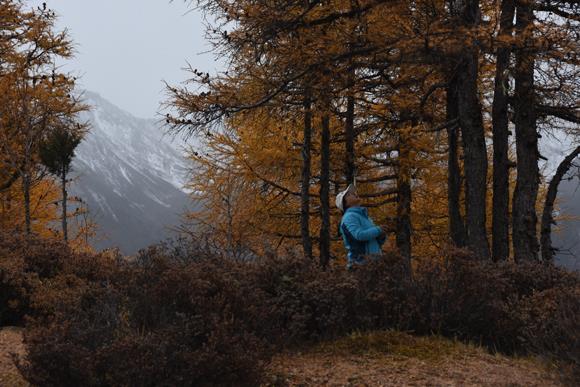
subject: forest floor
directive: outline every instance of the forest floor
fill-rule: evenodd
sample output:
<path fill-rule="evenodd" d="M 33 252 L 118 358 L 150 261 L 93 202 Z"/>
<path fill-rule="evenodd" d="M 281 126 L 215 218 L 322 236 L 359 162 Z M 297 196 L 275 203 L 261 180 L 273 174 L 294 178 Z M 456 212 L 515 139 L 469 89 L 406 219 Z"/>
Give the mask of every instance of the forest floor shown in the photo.
<path fill-rule="evenodd" d="M 517 358 L 491 354 L 479 347 L 437 337 L 417 337 L 394 331 L 366 334 L 354 334 L 339 340 L 322 343 L 303 351 L 286 352 L 275 356 L 266 369 L 267 374 L 264 386 L 564 386 L 569 384 L 555 365 L 535 358 Z M 25 355 L 21 328 L 8 327 L 0 329 L 0 387 L 28 386 L 15 367 L 12 354 Z"/>
<path fill-rule="evenodd" d="M 355 334 L 340 340 L 321 344 L 305 351 L 280 354 L 274 357 L 267 370 L 268 374 L 266 386 L 562 386 L 571 384 L 570 379 L 561 373 L 557 366 L 537 358 L 519 358 L 490 353 L 482 348 L 438 337 L 418 337 L 394 331 L 366 334 Z"/>
<path fill-rule="evenodd" d="M 28 386 L 28 383 L 26 383 L 15 366 L 12 354 L 19 356 L 25 355 L 25 347 L 23 343 L 22 332 L 22 328 L 10 327 L 0 328 L 0 386 L 5 387 L 13 387 Z"/>

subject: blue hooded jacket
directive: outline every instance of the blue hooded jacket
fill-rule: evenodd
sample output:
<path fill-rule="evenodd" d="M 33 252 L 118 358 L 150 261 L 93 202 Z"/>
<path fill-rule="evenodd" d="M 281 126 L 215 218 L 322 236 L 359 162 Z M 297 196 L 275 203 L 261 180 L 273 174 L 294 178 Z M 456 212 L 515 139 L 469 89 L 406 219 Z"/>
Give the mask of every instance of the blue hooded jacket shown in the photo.
<path fill-rule="evenodd" d="M 381 254 L 381 246 L 385 243 L 385 238 L 381 236 L 381 228 L 375 225 L 372 220 L 368 217 L 368 212 L 366 208 L 362 207 L 352 207 L 347 209 L 342 218 L 340 225 L 340 231 L 343 238 L 344 244 L 348 252 L 347 256 L 348 260 L 347 267 L 350 268 L 354 264 L 365 264 L 364 256 L 371 254 Z"/>

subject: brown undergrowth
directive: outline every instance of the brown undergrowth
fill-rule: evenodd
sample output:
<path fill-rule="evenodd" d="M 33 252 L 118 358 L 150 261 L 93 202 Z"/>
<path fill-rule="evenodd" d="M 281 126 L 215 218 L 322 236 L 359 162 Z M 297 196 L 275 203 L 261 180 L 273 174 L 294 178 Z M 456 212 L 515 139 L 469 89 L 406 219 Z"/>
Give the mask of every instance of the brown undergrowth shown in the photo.
<path fill-rule="evenodd" d="M 577 275 L 540 264 L 495 264 L 478 261 L 462 252 L 451 251 L 438 262 L 416 262 L 413 278 L 409 276 L 404 263 L 395 252 L 386 253 L 379 261 L 349 272 L 337 266 L 324 270 L 314 263 L 299 257 L 268 257 L 247 261 L 230 260 L 191 244 L 158 246 L 147 249 L 130 262 L 118 256 L 77 254 L 57 243 L 0 235 L 0 287 L 7 292 L 0 310 L 14 321 L 27 322 L 24 337 L 28 352 L 19 367 L 28 382 L 40 385 L 254 385 L 263 379 L 265 367 L 272 356 L 287 349 L 313 345 L 357 332 L 393 330 L 413 332 L 417 335 L 430 336 L 434 333 L 459 340 L 481 344 L 490 350 L 513 354 L 539 354 L 577 370 L 579 355 L 580 281 Z M 385 347 L 377 337 L 357 340 L 349 339 L 345 345 L 354 349 L 361 345 L 366 354 L 365 340 L 379 340 L 376 348 L 391 348 L 421 362 L 425 356 L 446 356 L 447 343 L 414 337 L 414 345 L 409 345 L 406 336 L 399 346 L 391 335 Z"/>

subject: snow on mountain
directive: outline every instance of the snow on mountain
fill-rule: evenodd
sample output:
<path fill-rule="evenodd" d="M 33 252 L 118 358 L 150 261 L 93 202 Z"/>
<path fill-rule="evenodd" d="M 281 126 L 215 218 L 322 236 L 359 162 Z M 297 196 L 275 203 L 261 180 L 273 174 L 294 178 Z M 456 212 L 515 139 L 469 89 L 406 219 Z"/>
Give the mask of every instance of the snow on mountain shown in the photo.
<path fill-rule="evenodd" d="M 83 94 L 85 102 L 93 108 L 81 116 L 81 120 L 90 122 L 91 130 L 77 149 L 73 165 L 75 180 L 71 185 L 71 193 L 86 201 L 92 216 L 100 227 L 100 236 L 95 244 L 96 248 L 119 247 L 125 254 L 131 254 L 142 248 L 170 236 L 169 227 L 179 224 L 180 216 L 191 203 L 184 188 L 187 172 L 187 161 L 181 148 L 182 144 L 172 142 L 172 138 L 166 135 L 155 120 L 137 118 L 122 110 L 95 93 L 87 92 Z"/>

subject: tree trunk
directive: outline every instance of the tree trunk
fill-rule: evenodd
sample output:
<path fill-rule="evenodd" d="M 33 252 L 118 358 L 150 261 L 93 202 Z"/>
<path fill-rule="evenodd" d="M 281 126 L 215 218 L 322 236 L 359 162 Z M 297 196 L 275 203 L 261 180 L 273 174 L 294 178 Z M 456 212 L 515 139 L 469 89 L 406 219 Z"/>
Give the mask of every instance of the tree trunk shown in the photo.
<path fill-rule="evenodd" d="M 66 178 L 66 170 L 64 166 L 61 174 L 62 196 L 62 223 L 63 239 L 66 244 L 68 241 L 67 217 L 67 201 Z"/>
<path fill-rule="evenodd" d="M 447 129 L 448 139 L 448 205 L 449 231 L 451 240 L 454 245 L 460 247 L 464 247 L 466 243 L 466 234 L 464 221 L 460 209 L 461 179 L 458 152 L 458 138 L 459 130 L 458 125 L 453 125 Z M 455 84 L 455 79 L 450 79 L 450 85 L 447 89 L 447 109 L 446 117 L 448 122 L 458 118 L 456 90 Z"/>
<path fill-rule="evenodd" d="M 23 171 L 21 175 L 22 179 L 22 186 L 24 199 L 25 221 L 25 229 L 26 235 L 31 235 L 31 223 L 30 200 L 30 184 L 31 186 L 30 176 L 28 171 Z"/>
<path fill-rule="evenodd" d="M 397 188 L 398 192 L 397 209 L 396 236 L 396 244 L 400 253 L 407 263 L 407 267 L 410 271 L 411 253 L 412 253 L 411 236 L 412 232 L 411 219 L 411 179 L 410 156 L 409 147 L 404 136 L 400 139 L 399 146 L 399 168 L 397 180 Z"/>
<path fill-rule="evenodd" d="M 506 43 L 499 43 L 503 45 L 497 49 L 495 84 L 492 113 L 493 129 L 493 194 L 492 217 L 492 257 L 494 261 L 506 260 L 509 256 L 509 179 L 508 138 L 509 132 L 507 82 L 507 76 L 506 72 L 509 67 L 510 55 L 511 50 Z M 512 35 L 515 6 L 514 0 L 502 0 L 499 38 L 506 38 Z"/>
<path fill-rule="evenodd" d="M 354 116 L 355 100 L 352 89 L 354 75 L 354 71 L 350 69 L 349 80 L 349 93 L 347 97 L 347 106 L 345 124 L 345 140 L 346 150 L 345 171 L 345 175 L 347 184 L 353 183 L 355 178 L 356 165 L 355 158 L 355 140 L 356 136 L 354 130 Z"/>
<path fill-rule="evenodd" d="M 489 244 L 486 231 L 487 156 L 482 113 L 478 91 L 478 61 L 479 51 L 473 42 L 464 49 L 460 57 L 460 63 L 457 70 L 457 90 L 459 121 L 462 132 L 462 137 L 464 149 L 464 161 L 466 196 L 466 214 L 467 244 L 471 251 L 482 259 L 489 259 Z M 462 22 L 468 27 L 475 27 L 479 22 L 480 16 L 479 1 L 473 0 L 463 1 Z"/>
<path fill-rule="evenodd" d="M 553 219 L 553 209 L 555 200 L 557 196 L 558 188 L 560 183 L 567 172 L 572 165 L 573 160 L 580 155 L 580 146 L 579 146 L 560 163 L 554 176 L 549 184 L 542 215 L 541 226 L 541 248 L 542 260 L 545 262 L 552 262 L 554 256 L 555 250 L 552 246 L 551 233 L 551 225 L 555 223 Z"/>
<path fill-rule="evenodd" d="M 322 118 L 321 143 L 321 166 L 320 189 L 321 222 L 319 247 L 320 251 L 320 263 L 322 267 L 326 267 L 328 265 L 330 256 L 330 202 L 329 198 L 330 184 L 330 136 L 329 117 L 326 112 Z"/>
<path fill-rule="evenodd" d="M 538 153 L 538 140 L 536 128 L 536 122 L 534 90 L 534 54 L 527 49 L 521 48 L 517 50 L 516 59 L 515 82 L 515 96 L 514 100 L 517 161 L 517 178 L 513 201 L 512 213 L 514 256 L 516 261 L 529 260 L 536 260 L 538 256 L 537 224 L 536 203 L 539 184 Z M 517 33 L 525 46 L 525 42 L 532 38 L 527 30 L 532 24 L 533 12 L 529 4 L 522 4 L 517 6 L 517 16 L 516 27 Z"/>
<path fill-rule="evenodd" d="M 306 94 L 304 101 L 304 112 L 303 143 L 301 152 L 302 156 L 301 189 L 301 235 L 304 254 L 308 259 L 312 259 L 312 243 L 310 237 L 309 224 L 310 202 L 310 197 L 309 192 L 311 176 L 311 152 L 312 130 L 312 121 L 311 102 L 310 97 Z"/>
<path fill-rule="evenodd" d="M 475 48 L 464 56 L 464 61 L 458 75 L 458 95 L 459 123 L 461 128 L 464 151 L 465 189 L 467 244 L 471 251 L 481 258 L 485 259 L 489 258 L 489 247 L 486 230 L 487 155 L 481 109 L 478 97 L 477 84 L 478 65 Z"/>

